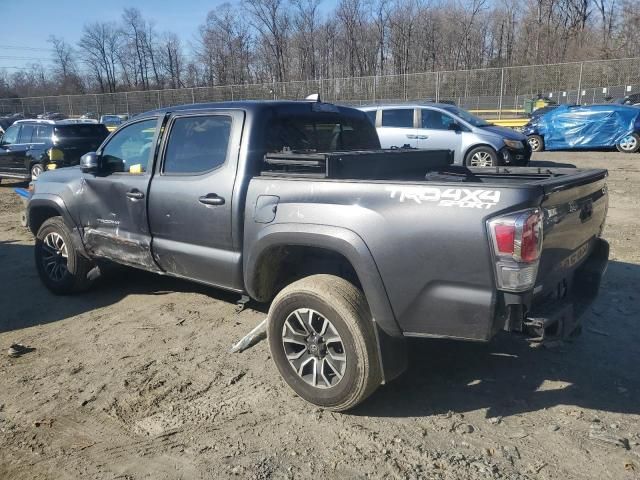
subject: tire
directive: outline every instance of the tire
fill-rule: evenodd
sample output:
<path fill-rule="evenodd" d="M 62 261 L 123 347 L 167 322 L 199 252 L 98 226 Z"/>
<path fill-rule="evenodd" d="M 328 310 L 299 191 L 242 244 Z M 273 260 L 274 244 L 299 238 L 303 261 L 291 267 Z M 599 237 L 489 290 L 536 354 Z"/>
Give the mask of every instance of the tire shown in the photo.
<path fill-rule="evenodd" d="M 531 135 L 527 137 L 527 140 L 532 149 L 533 152 L 540 152 L 544 151 L 544 140 L 541 136 L 537 135 Z"/>
<path fill-rule="evenodd" d="M 93 282 L 86 277 L 93 266 L 92 262 L 87 259 L 80 254 L 73 240 L 71 233 L 61 217 L 57 216 L 48 219 L 42 224 L 37 233 L 34 250 L 36 266 L 40 279 L 51 292 L 58 295 L 65 295 L 87 290 Z"/>
<path fill-rule="evenodd" d="M 623 153 L 634 153 L 640 151 L 640 136 L 636 133 L 632 133 L 621 140 L 616 146 L 617 150 Z"/>
<path fill-rule="evenodd" d="M 287 286 L 276 296 L 269 310 L 267 332 L 272 356 L 283 379 L 297 394 L 309 403 L 334 411 L 343 411 L 353 408 L 367 398 L 381 383 L 381 374 L 374 326 L 363 292 L 344 279 L 332 275 L 322 274 L 309 276 Z M 301 345 L 287 341 L 294 337 L 305 342 Z M 299 353 L 296 348 L 302 352 L 298 358 L 290 361 L 287 356 L 294 357 Z M 312 346 L 317 339 L 315 354 Z"/>
<path fill-rule="evenodd" d="M 465 158 L 465 165 L 471 167 L 491 167 L 499 165 L 499 161 L 497 153 L 493 148 L 486 146 L 481 146 L 474 148 L 468 152 Z"/>
<path fill-rule="evenodd" d="M 30 172 L 31 176 L 31 180 L 34 180 L 38 178 L 44 171 L 44 166 L 40 163 L 36 163 L 31 166 Z"/>

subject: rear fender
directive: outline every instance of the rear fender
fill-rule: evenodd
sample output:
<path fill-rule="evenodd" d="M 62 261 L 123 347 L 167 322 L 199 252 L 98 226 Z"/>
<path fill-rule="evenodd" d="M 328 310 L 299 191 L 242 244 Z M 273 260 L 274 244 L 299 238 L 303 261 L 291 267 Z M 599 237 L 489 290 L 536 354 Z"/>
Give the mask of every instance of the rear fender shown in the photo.
<path fill-rule="evenodd" d="M 305 246 L 319 248 L 340 254 L 350 262 L 358 277 L 368 303 L 376 330 L 376 334 L 385 382 L 393 379 L 405 370 L 407 362 L 405 342 L 392 310 L 390 302 L 379 272 L 371 254 L 363 240 L 353 231 L 338 227 L 309 224 L 281 223 L 268 226 L 260 231 L 254 244 L 247 249 L 251 252 L 245 256 L 243 272 L 246 288 L 250 296 L 262 301 L 270 300 L 261 297 L 260 288 L 257 284 L 257 274 L 264 255 L 274 248 L 281 246 Z"/>

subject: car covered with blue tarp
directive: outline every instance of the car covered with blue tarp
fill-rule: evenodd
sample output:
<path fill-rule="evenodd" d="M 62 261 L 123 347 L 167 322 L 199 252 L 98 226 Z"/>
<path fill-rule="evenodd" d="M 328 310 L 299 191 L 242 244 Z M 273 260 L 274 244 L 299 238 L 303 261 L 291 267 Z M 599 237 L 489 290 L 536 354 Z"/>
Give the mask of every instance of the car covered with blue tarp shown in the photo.
<path fill-rule="evenodd" d="M 560 106 L 538 117 L 533 118 L 524 128 L 523 132 L 527 137 L 533 151 L 552 150 L 579 149 L 617 148 L 620 152 L 633 153 L 640 150 L 640 107 L 612 104 L 586 106 Z"/>

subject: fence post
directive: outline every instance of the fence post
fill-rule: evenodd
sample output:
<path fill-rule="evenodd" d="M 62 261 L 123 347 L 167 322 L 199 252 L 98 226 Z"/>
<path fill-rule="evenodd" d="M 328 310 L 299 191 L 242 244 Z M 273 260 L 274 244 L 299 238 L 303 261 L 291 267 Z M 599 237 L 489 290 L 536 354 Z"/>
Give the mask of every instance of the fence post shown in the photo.
<path fill-rule="evenodd" d="M 99 117 L 100 115 L 100 114 L 98 102 L 98 95 L 96 94 L 94 94 L 95 103 L 96 109 L 96 113 Z"/>
<path fill-rule="evenodd" d="M 25 113 L 24 102 L 22 98 L 20 100 L 23 116 Z"/>
<path fill-rule="evenodd" d="M 127 116 L 130 112 L 128 96 L 128 92 L 125 91 L 125 103 Z"/>
<path fill-rule="evenodd" d="M 502 68 L 501 71 L 501 78 L 500 89 L 499 104 L 498 119 L 501 119 L 503 101 L 504 83 L 504 68 Z"/>
<path fill-rule="evenodd" d="M 43 114 L 46 113 L 46 109 L 44 97 L 42 97 L 42 104 L 43 110 Z"/>
<path fill-rule="evenodd" d="M 436 72 L 436 83 L 435 102 L 438 103 L 439 101 L 439 97 L 440 79 L 440 71 Z"/>
<path fill-rule="evenodd" d="M 195 99 L 194 88 L 191 88 L 191 94 L 192 100 L 192 104 L 195 104 Z"/>
<path fill-rule="evenodd" d="M 580 62 L 580 69 L 578 85 L 578 90 L 577 94 L 576 103 L 577 105 L 581 105 L 581 99 L 582 83 L 582 79 L 584 62 Z"/>
<path fill-rule="evenodd" d="M 157 92 L 157 100 L 158 108 L 161 108 L 161 97 L 159 89 Z"/>
<path fill-rule="evenodd" d="M 70 95 L 67 95 L 69 110 L 69 115 L 72 116 L 73 116 L 73 110 L 72 106 L 71 97 Z"/>
<path fill-rule="evenodd" d="M 373 103 L 377 102 L 376 101 L 377 91 L 377 86 L 378 76 L 376 73 L 373 78 Z"/>

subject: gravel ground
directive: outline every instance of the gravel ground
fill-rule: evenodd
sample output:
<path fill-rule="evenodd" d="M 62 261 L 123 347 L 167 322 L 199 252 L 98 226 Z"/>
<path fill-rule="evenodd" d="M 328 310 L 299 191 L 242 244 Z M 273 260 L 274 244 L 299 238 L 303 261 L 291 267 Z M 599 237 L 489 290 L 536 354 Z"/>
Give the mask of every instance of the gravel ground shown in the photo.
<path fill-rule="evenodd" d="M 402 377 L 377 392 L 353 412 L 338 415 L 312 407 L 295 396 L 279 377 L 265 341 L 241 354 L 227 354 L 229 347 L 263 318 L 265 313 L 248 309 L 236 315 L 233 295 L 179 281 L 132 271 L 106 279 L 85 295 L 63 298 L 50 295 L 39 282 L 32 261 L 32 236 L 17 223 L 21 204 L 10 183 L 3 181 L 0 187 L 0 479 L 283 478 L 586 479 L 640 479 L 640 328 L 640 247 L 637 209 L 640 205 L 640 156 L 609 152 L 536 154 L 538 164 L 609 168 L 610 209 L 605 235 L 611 244 L 611 260 L 601 294 L 583 318 L 584 332 L 576 341 L 551 348 L 534 348 L 505 335 L 488 344 L 420 340 L 411 343 L 411 368 Z M 17 341 L 35 349 L 18 359 L 8 358 L 6 348 Z"/>

